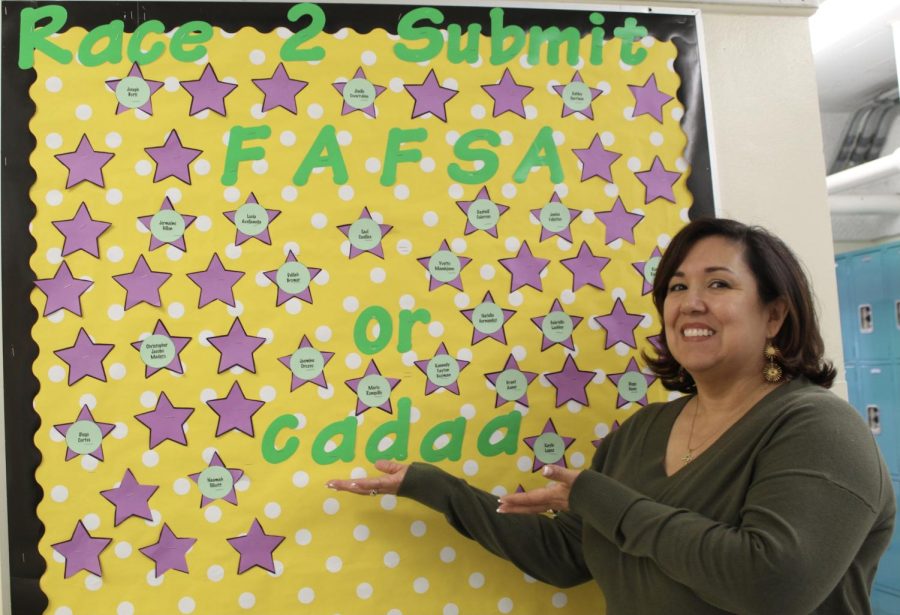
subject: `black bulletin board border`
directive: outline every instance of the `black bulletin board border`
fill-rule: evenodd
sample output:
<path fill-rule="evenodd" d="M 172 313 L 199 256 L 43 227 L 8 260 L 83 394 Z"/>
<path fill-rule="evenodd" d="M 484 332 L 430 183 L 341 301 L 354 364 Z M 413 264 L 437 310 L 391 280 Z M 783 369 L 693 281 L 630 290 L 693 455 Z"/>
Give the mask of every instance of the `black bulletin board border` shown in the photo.
<path fill-rule="evenodd" d="M 0 233 L 2 268 L 3 360 L 9 538 L 9 566 L 12 612 L 19 615 L 43 612 L 48 604 L 37 583 L 46 566 L 36 547 L 44 529 L 36 515 L 36 507 L 43 494 L 33 475 L 42 458 L 33 443 L 33 436 L 41 424 L 31 405 L 39 386 L 30 369 L 38 351 L 29 333 L 38 316 L 29 299 L 35 279 L 28 262 L 36 247 L 28 226 L 36 211 L 28 193 L 36 177 L 28 162 L 36 141 L 27 126 L 36 109 L 27 92 L 35 80 L 35 71 L 18 69 L 20 12 L 49 2 L 2 2 L 2 89 L 0 95 L 2 170 L 0 174 Z M 55 2 L 69 12 L 66 27 L 92 28 L 121 18 L 128 32 L 146 20 L 159 19 L 169 28 L 194 19 L 231 31 L 248 26 L 267 33 L 277 27 L 296 28 L 287 18 L 290 3 L 224 2 L 85 2 Z M 693 135 L 684 156 L 693 169 L 686 183 L 695 200 L 690 212 L 692 218 L 714 215 L 712 177 L 701 78 L 697 23 L 693 15 L 676 16 L 648 11 L 640 16 L 640 23 L 658 40 L 673 40 L 679 52 L 675 68 L 683 80 L 677 96 L 687 110 L 682 121 L 686 134 Z M 364 33 L 379 27 L 395 33 L 398 19 L 414 5 L 358 4 L 321 4 L 327 15 L 325 31 L 331 33 L 345 27 Z M 509 8 L 504 20 L 523 27 L 552 23 L 560 27 L 588 28 L 583 12 L 548 8 Z M 447 23 L 481 23 L 486 32 L 489 24 L 488 7 L 440 6 Z M 611 33 L 630 13 L 604 12 L 606 33 Z M 591 8 L 603 11 L 602 5 Z"/>

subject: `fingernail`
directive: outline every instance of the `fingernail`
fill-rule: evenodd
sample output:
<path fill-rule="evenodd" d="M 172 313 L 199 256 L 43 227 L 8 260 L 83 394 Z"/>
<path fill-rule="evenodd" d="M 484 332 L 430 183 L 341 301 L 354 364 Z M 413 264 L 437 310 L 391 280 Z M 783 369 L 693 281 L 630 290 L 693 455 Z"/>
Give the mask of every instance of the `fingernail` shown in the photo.
<path fill-rule="evenodd" d="M 332 489 L 334 489 L 334 483 L 330 481 L 326 483 L 326 487 Z"/>
<path fill-rule="evenodd" d="M 546 476 L 549 476 L 552 472 L 552 468 L 548 465 L 546 465 L 542 470 L 542 474 Z"/>

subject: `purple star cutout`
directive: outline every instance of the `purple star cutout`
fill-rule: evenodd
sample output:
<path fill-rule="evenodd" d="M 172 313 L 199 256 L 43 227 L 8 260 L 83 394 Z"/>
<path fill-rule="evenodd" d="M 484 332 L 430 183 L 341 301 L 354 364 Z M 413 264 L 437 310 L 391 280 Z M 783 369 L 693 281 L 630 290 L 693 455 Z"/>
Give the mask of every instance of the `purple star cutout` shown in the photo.
<path fill-rule="evenodd" d="M 494 386 L 496 392 L 495 403 L 495 408 L 499 407 L 508 402 L 513 402 L 527 408 L 529 404 L 527 396 L 527 388 L 537 376 L 536 372 L 521 371 L 514 355 L 510 354 L 502 370 L 485 374 L 486 379 Z"/>
<path fill-rule="evenodd" d="M 378 408 L 389 414 L 393 414 L 392 406 L 390 400 L 390 395 L 395 387 L 399 384 L 400 379 L 383 377 L 373 359 L 367 367 L 363 377 L 348 380 L 344 383 L 357 395 L 356 414 L 357 416 L 373 408 Z"/>
<path fill-rule="evenodd" d="M 647 337 L 647 342 L 650 343 L 656 352 L 659 353 L 662 349 L 661 334 L 657 334 Z"/>
<path fill-rule="evenodd" d="M 235 245 L 239 246 L 250 239 L 256 239 L 271 246 L 271 239 L 269 227 L 282 211 L 266 209 L 259 204 L 255 195 L 251 192 L 243 205 L 239 209 L 223 213 L 236 226 L 236 234 Z"/>
<path fill-rule="evenodd" d="M 549 203 L 541 208 L 531 210 L 531 214 L 541 222 L 540 242 L 556 235 L 571 243 L 573 242 L 570 224 L 580 215 L 581 211 L 565 207 L 555 190 Z"/>
<path fill-rule="evenodd" d="M 117 105 L 115 113 L 118 115 L 131 109 L 136 108 L 149 115 L 152 115 L 152 97 L 164 84 L 160 81 L 149 80 L 145 79 L 138 63 L 134 62 L 126 78 L 110 80 L 105 82 L 108 88 L 117 95 Z M 128 97 L 127 87 L 130 86 L 136 88 L 140 85 L 146 85 L 147 89 L 146 97 L 146 101 L 137 105 L 128 105 L 122 104 L 122 95 L 118 90 L 120 84 L 124 81 L 126 90 L 123 96 Z"/>
<path fill-rule="evenodd" d="M 261 111 L 266 112 L 275 108 L 281 107 L 292 113 L 297 114 L 296 96 L 309 84 L 305 81 L 292 79 L 288 75 L 283 63 L 279 63 L 271 77 L 266 79 L 251 79 L 255 86 L 263 92 L 264 98 Z"/>
<path fill-rule="evenodd" d="M 161 392 L 154 410 L 139 414 L 134 417 L 149 430 L 149 448 L 152 449 L 167 440 L 187 446 L 187 439 L 185 429 L 185 423 L 195 410 L 191 408 L 175 407 L 170 401 L 165 392 Z"/>
<path fill-rule="evenodd" d="M 184 369 L 180 359 L 180 353 L 192 338 L 171 336 L 162 321 L 158 320 L 151 336 L 142 340 L 134 342 L 130 345 L 141 353 L 142 362 L 147 355 L 151 359 L 145 362 L 145 378 L 148 378 L 162 369 L 166 369 L 175 373 L 182 374 Z M 171 360 L 166 361 L 171 354 Z M 148 347 L 144 348 L 145 343 Z"/>
<path fill-rule="evenodd" d="M 238 85 L 219 80 L 211 64 L 207 64 L 199 80 L 182 81 L 181 86 L 188 91 L 192 98 L 189 114 L 191 116 L 195 115 L 206 109 L 210 110 L 222 116 L 226 116 L 225 99 Z"/>
<path fill-rule="evenodd" d="M 496 84 L 481 85 L 481 87 L 494 100 L 492 116 L 496 117 L 507 112 L 511 112 L 525 119 L 524 99 L 533 91 L 533 87 L 520 85 L 515 81 L 509 69 L 505 69 L 500 81 Z"/>
<path fill-rule="evenodd" d="M 644 216 L 640 214 L 628 212 L 623 203 L 621 198 L 617 198 L 612 209 L 604 212 L 596 212 L 596 216 L 604 225 L 606 229 L 606 235 L 605 244 L 608 245 L 617 239 L 621 239 L 631 244 L 635 244 L 634 231 L 635 226 L 643 220 Z"/>
<path fill-rule="evenodd" d="M 349 258 L 354 258 L 365 252 L 371 253 L 383 259 L 384 255 L 382 244 L 383 238 L 392 230 L 392 226 L 375 222 L 367 208 L 364 207 L 360 216 L 354 223 L 342 225 L 336 227 L 348 238 L 350 245 Z"/>
<path fill-rule="evenodd" d="M 411 118 L 415 119 L 429 113 L 445 122 L 447 121 L 446 112 L 446 103 L 458 94 L 457 90 L 441 86 L 432 68 L 423 83 L 415 85 L 404 84 L 404 88 L 413 98 L 415 102 Z"/>
<path fill-rule="evenodd" d="M 597 374 L 593 370 L 585 371 L 579 369 L 572 355 L 567 355 L 563 367 L 560 371 L 545 374 L 546 379 L 556 388 L 556 404 L 557 408 L 570 401 L 574 401 L 584 406 L 589 405 L 586 388 Z"/>
<path fill-rule="evenodd" d="M 149 498 L 158 490 L 159 486 L 145 485 L 138 483 L 131 470 L 127 469 L 118 487 L 103 491 L 99 494 L 115 506 L 114 526 L 117 526 L 127 519 L 133 516 L 152 521 L 153 517 L 149 505 Z"/>
<path fill-rule="evenodd" d="M 607 435 L 608 435 L 616 431 L 620 428 L 620 424 L 618 420 L 614 420 L 614 421 Z M 592 441 L 592 444 L 595 448 L 600 446 L 600 445 L 606 436 Z"/>
<path fill-rule="evenodd" d="M 621 299 L 616 299 L 612 311 L 608 314 L 595 317 L 594 320 L 607 332 L 605 349 L 607 349 L 620 342 L 624 343 L 632 348 L 637 348 L 634 334 L 634 330 L 644 319 L 644 314 L 634 314 L 627 312 Z"/>
<path fill-rule="evenodd" d="M 573 292 L 587 285 L 593 286 L 601 290 L 605 289 L 601 271 L 611 262 L 609 258 L 594 255 L 586 242 L 582 241 L 577 257 L 561 259 L 561 264 L 571 272 L 573 276 L 572 288 Z"/>
<path fill-rule="evenodd" d="M 322 268 L 308 267 L 299 262 L 293 252 L 289 251 L 284 264 L 278 269 L 263 272 L 266 277 L 274 283 L 277 289 L 276 308 L 294 297 L 312 305 L 313 301 L 309 284 L 320 274 Z"/>
<path fill-rule="evenodd" d="M 375 99 L 387 88 L 383 86 L 372 83 L 367 79 L 363 69 L 359 67 L 351 80 L 346 82 L 336 82 L 331 85 L 341 94 L 343 100 L 341 116 L 357 111 L 361 111 L 372 118 L 376 117 Z M 350 91 L 347 91 L 349 85 Z"/>
<path fill-rule="evenodd" d="M 105 186 L 102 170 L 105 165 L 114 157 L 113 153 L 94 150 L 86 134 L 83 134 L 76 150 L 53 156 L 68 169 L 66 188 L 70 188 L 84 181 L 92 183 L 102 188 Z"/>
<path fill-rule="evenodd" d="M 584 318 L 566 314 L 561 305 L 560 301 L 555 299 L 548 314 L 530 319 L 542 331 L 542 351 L 555 345 L 559 344 L 571 350 L 575 350 L 572 334 L 574 330 Z"/>
<path fill-rule="evenodd" d="M 437 252 L 430 256 L 416 259 L 429 273 L 429 292 L 443 285 L 449 285 L 459 290 L 463 290 L 461 275 L 463 269 L 471 263 L 472 259 L 468 257 L 458 256 L 451 251 L 446 238 L 441 244 Z"/>
<path fill-rule="evenodd" d="M 260 400 L 249 399 L 245 396 L 238 382 L 234 382 L 226 397 L 211 400 L 205 403 L 218 415 L 218 423 L 215 437 L 219 437 L 230 431 L 236 430 L 254 438 L 253 416 L 265 403 Z"/>
<path fill-rule="evenodd" d="M 63 261 L 52 278 L 35 280 L 36 287 L 47 296 L 47 301 L 42 315 L 46 316 L 61 309 L 66 310 L 78 316 L 82 316 L 81 297 L 94 282 L 75 278 L 72 274 L 66 262 Z"/>
<path fill-rule="evenodd" d="M 645 200 L 645 204 L 649 204 L 657 198 L 661 198 L 675 204 L 675 199 L 673 187 L 681 176 L 681 173 L 666 170 L 658 156 L 656 156 L 649 170 L 635 173 L 636 178 L 645 186 L 646 191 Z"/>
<path fill-rule="evenodd" d="M 238 575 L 250 569 L 257 566 L 274 574 L 276 571 L 273 556 L 274 550 L 285 540 L 284 536 L 266 534 L 258 520 L 255 519 L 246 535 L 225 539 L 239 554 Z"/>
<path fill-rule="evenodd" d="M 294 353 L 278 358 L 279 362 L 291 371 L 291 392 L 301 386 L 310 382 L 325 390 L 329 387 L 325 377 L 324 368 L 334 356 L 334 352 L 321 351 L 314 348 L 305 334 L 297 349 Z"/>
<path fill-rule="evenodd" d="M 189 475 L 190 479 L 197 483 L 201 493 L 201 508 L 216 500 L 221 499 L 236 506 L 238 502 L 234 486 L 244 474 L 243 470 L 232 468 L 227 468 L 218 453 L 214 452 L 206 470 Z"/>
<path fill-rule="evenodd" d="M 459 373 L 469 365 L 469 361 L 457 359 L 449 355 L 446 345 L 442 342 L 437 349 L 433 358 L 415 361 L 416 366 L 426 377 L 425 395 L 429 395 L 440 389 L 445 389 L 457 395 L 460 393 L 458 379 Z"/>
<path fill-rule="evenodd" d="M 215 301 L 220 301 L 232 307 L 236 306 L 233 290 L 234 285 L 244 276 L 244 272 L 225 269 L 218 255 L 214 253 L 207 268 L 202 271 L 188 273 L 187 277 L 200 288 L 200 294 L 198 308 L 201 308 Z"/>
<path fill-rule="evenodd" d="M 628 85 L 635 99 L 635 106 L 631 117 L 637 117 L 641 115 L 650 115 L 660 123 L 663 123 L 662 108 L 664 105 L 673 99 L 673 97 L 660 91 L 657 85 L 655 74 L 651 74 L 643 86 L 632 85 Z"/>
<path fill-rule="evenodd" d="M 65 460 L 68 461 L 80 455 L 86 455 L 104 462 L 104 455 L 101 441 L 113 431 L 116 425 L 96 421 L 87 405 L 83 405 L 74 422 L 54 425 L 55 430 L 66 438 L 67 449 Z M 74 432 L 69 433 L 74 427 Z"/>
<path fill-rule="evenodd" d="M 220 359 L 218 369 L 219 374 L 232 367 L 238 366 L 255 374 L 255 363 L 253 353 L 267 341 L 265 337 L 247 335 L 239 318 L 235 318 L 231 327 L 226 335 L 214 336 L 207 338 L 210 344 L 220 352 Z"/>
<path fill-rule="evenodd" d="M 535 456 L 531 472 L 535 472 L 547 465 L 555 465 L 566 468 L 565 452 L 576 439 L 559 435 L 552 420 L 548 419 L 540 435 L 523 438 L 524 443 L 534 451 Z"/>
<path fill-rule="evenodd" d="M 79 520 L 69 540 L 51 545 L 53 549 L 65 558 L 65 566 L 64 577 L 68 578 L 83 570 L 87 571 L 99 577 L 102 576 L 102 572 L 99 557 L 112 540 L 112 538 L 98 537 L 91 536 L 84 526 L 83 522 Z"/>
<path fill-rule="evenodd" d="M 189 570 L 186 561 L 186 555 L 197 541 L 197 538 L 180 538 L 175 535 L 166 523 L 164 522 L 157 542 L 139 549 L 142 554 L 155 562 L 154 575 L 158 578 L 169 570 L 174 570 L 188 574 Z"/>
<path fill-rule="evenodd" d="M 183 232 L 195 221 L 196 216 L 184 215 L 176 212 L 169 197 L 165 197 L 160 209 L 154 214 L 139 216 L 138 219 L 142 225 L 151 232 L 149 248 L 152 251 L 164 245 L 170 245 L 186 253 L 186 245 Z"/>
<path fill-rule="evenodd" d="M 542 290 L 541 273 L 551 260 L 535 257 L 532 253 L 527 241 L 523 241 L 516 256 L 511 258 L 499 259 L 499 263 L 511 274 L 511 284 L 510 293 L 527 285 L 537 290 Z"/>
<path fill-rule="evenodd" d="M 472 344 L 476 344 L 485 339 L 492 338 L 506 345 L 506 339 L 504 327 L 511 317 L 517 312 L 510 309 L 501 309 L 495 302 L 489 290 L 476 308 L 460 311 L 473 325 Z"/>
<path fill-rule="evenodd" d="M 160 295 L 160 288 L 172 275 L 171 273 L 151 271 L 143 255 L 139 255 L 132 272 L 112 276 L 115 281 L 126 290 L 125 309 L 127 310 L 141 303 L 145 303 L 157 307 L 161 307 L 162 303 Z"/>
<path fill-rule="evenodd" d="M 114 348 L 114 344 L 95 344 L 84 328 L 81 328 L 73 346 L 55 351 L 53 352 L 69 366 L 68 385 L 72 385 L 85 377 L 91 377 L 106 383 L 106 374 L 102 362 Z"/>
<path fill-rule="evenodd" d="M 111 225 L 111 223 L 93 219 L 85 203 L 83 201 L 78 209 L 74 218 L 68 220 L 52 221 L 52 225 L 65 237 L 61 255 L 64 257 L 81 250 L 99 259 L 99 236 L 105 232 Z"/>
<path fill-rule="evenodd" d="M 147 153 L 154 161 L 156 165 L 153 181 L 155 183 L 170 177 L 174 177 L 189 185 L 191 184 L 190 170 L 189 165 L 204 152 L 199 149 L 184 147 L 176 130 L 172 129 L 162 146 L 144 148 Z"/>
<path fill-rule="evenodd" d="M 619 408 L 631 402 L 636 402 L 641 405 L 646 405 L 648 401 L 646 392 L 657 378 L 655 375 L 645 373 L 640 370 L 636 361 L 632 356 L 624 372 L 608 374 L 609 379 L 617 388 L 618 394 L 615 408 Z"/>
<path fill-rule="evenodd" d="M 497 239 L 498 231 L 497 227 L 500 217 L 509 210 L 509 206 L 493 202 L 487 189 L 484 185 L 472 201 L 456 201 L 457 205 L 467 217 L 466 225 L 464 233 L 468 235 L 479 230 L 483 231 Z"/>
<path fill-rule="evenodd" d="M 582 165 L 581 174 L 581 181 L 584 182 L 593 177 L 599 177 L 609 182 L 613 182 L 611 165 L 619 159 L 623 154 L 605 149 L 601 140 L 600 136 L 596 134 L 587 148 L 572 150 Z"/>
<path fill-rule="evenodd" d="M 602 90 L 590 87 L 585 85 L 579 71 L 576 71 L 570 83 L 553 86 L 554 91 L 563 98 L 562 118 L 577 112 L 588 119 L 594 119 L 592 108 L 592 102 L 603 93 Z"/>
<path fill-rule="evenodd" d="M 642 276 L 642 296 L 643 296 L 653 291 L 653 281 L 655 277 L 656 268 L 662 255 L 661 251 L 656 246 L 647 261 L 632 263 L 633 268 Z"/>

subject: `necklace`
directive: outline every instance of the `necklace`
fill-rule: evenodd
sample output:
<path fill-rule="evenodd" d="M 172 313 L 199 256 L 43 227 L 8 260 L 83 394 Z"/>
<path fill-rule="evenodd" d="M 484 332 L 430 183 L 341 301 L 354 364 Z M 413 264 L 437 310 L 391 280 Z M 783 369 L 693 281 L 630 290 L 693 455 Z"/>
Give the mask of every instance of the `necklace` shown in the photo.
<path fill-rule="evenodd" d="M 682 458 L 685 464 L 692 462 L 695 458 L 693 453 L 708 442 L 714 437 L 721 433 L 728 424 L 727 421 L 724 425 L 697 444 L 691 447 L 691 443 L 693 438 L 694 429 L 697 417 L 701 409 L 699 397 L 695 397 L 695 412 L 692 418 L 687 445 L 687 453 Z"/>

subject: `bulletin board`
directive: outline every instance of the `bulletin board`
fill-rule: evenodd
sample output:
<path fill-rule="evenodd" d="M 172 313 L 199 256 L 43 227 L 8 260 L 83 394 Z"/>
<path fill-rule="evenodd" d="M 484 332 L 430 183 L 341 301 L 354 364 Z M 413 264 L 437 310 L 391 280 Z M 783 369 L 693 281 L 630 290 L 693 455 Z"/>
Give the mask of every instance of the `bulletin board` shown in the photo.
<path fill-rule="evenodd" d="M 539 487 L 544 464 L 586 469 L 598 442 L 643 403 L 668 398 L 640 359 L 661 327 L 649 296 L 656 265 L 670 238 L 691 218 L 714 211 L 696 15 L 603 6 L 217 3 L 3 3 L 3 159 L 3 284 L 5 404 L 13 576 L 39 578 L 39 591 L 53 615 L 171 613 L 602 613 L 602 595 L 593 583 L 565 591 L 537 582 L 455 533 L 432 511 L 394 496 L 356 497 L 327 490 L 327 479 L 370 474 L 375 459 L 431 462 L 496 495 Z"/>

